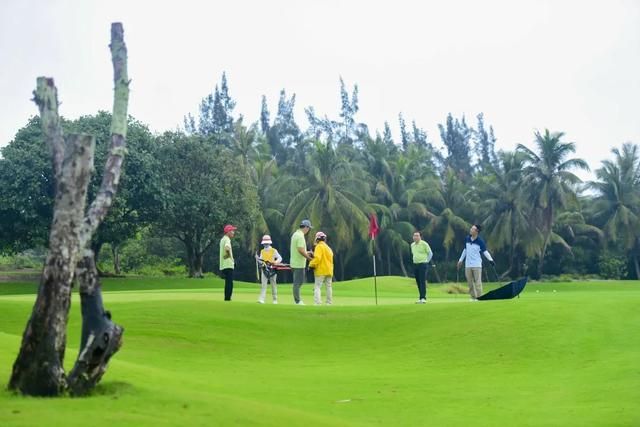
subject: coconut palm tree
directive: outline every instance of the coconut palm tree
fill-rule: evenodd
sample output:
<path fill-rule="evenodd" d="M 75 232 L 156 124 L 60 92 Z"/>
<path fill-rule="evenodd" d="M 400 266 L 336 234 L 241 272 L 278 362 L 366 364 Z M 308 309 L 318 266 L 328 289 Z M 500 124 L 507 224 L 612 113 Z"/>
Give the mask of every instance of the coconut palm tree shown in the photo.
<path fill-rule="evenodd" d="M 428 205 L 432 207 L 429 212 L 433 212 L 430 216 L 431 218 L 425 230 L 430 234 L 435 233 L 442 237 L 442 245 L 445 250 L 445 263 L 450 262 L 451 249 L 455 247 L 455 242 L 469 229 L 470 225 L 464 218 L 463 213 L 465 208 L 467 188 L 452 168 L 448 167 L 445 171 L 441 181 L 432 186 L 422 190 L 422 194 L 427 198 Z M 446 270 L 444 280 L 446 281 Z"/>
<path fill-rule="evenodd" d="M 402 219 L 405 214 L 404 209 L 395 203 L 390 206 L 375 204 L 369 206 L 375 210 L 379 218 L 380 232 L 376 240 L 380 243 L 376 247 L 376 251 L 379 258 L 384 259 L 388 276 L 393 274 L 392 260 L 399 266 L 403 275 L 407 278 L 408 274 L 405 265 L 405 259 L 408 255 L 410 248 L 410 238 L 416 229 L 414 225 L 407 221 Z"/>
<path fill-rule="evenodd" d="M 488 175 L 481 177 L 477 185 L 477 194 L 479 202 L 479 216 L 485 229 L 485 236 L 490 243 L 493 250 L 499 251 L 504 250 L 508 253 L 509 267 L 502 275 L 502 278 L 512 273 L 517 276 L 521 273 L 516 261 L 517 255 L 520 250 L 531 255 L 531 250 L 534 246 L 535 240 L 539 241 L 542 239 L 533 239 L 529 224 L 530 209 L 522 196 L 524 157 L 522 153 L 512 152 L 499 152 L 497 166 L 487 166 Z"/>
<path fill-rule="evenodd" d="M 361 162 L 365 171 L 368 173 L 374 200 L 379 203 L 391 204 L 394 198 L 393 189 L 395 182 L 394 176 L 392 155 L 387 144 L 379 138 L 373 139 L 369 138 L 364 141 L 364 148 L 361 152 Z"/>
<path fill-rule="evenodd" d="M 378 240 L 380 244 L 376 249 L 381 257 L 385 259 L 388 274 L 392 274 L 392 258 L 400 268 L 403 275 L 408 276 L 404 259 L 408 257 L 412 233 L 423 226 L 432 215 L 425 203 L 428 194 L 437 184 L 428 151 L 423 147 L 412 145 L 404 152 L 392 152 L 387 144 L 378 138 L 374 140 L 366 141 L 363 156 L 366 169 L 369 173 L 374 203 L 370 206 L 379 214 L 381 230 Z"/>
<path fill-rule="evenodd" d="M 630 252 L 635 269 L 636 277 L 640 277 L 640 263 L 638 257 L 640 246 L 640 150 L 636 144 L 627 143 L 622 145 L 622 150 L 612 149 L 614 160 L 604 160 L 600 168 L 596 170 L 597 181 L 591 181 L 588 185 L 597 192 L 592 208 L 592 214 L 597 224 L 601 226 L 608 239 L 613 242 L 621 241 L 625 249 Z"/>
<path fill-rule="evenodd" d="M 286 210 L 284 223 L 291 226 L 291 230 L 295 229 L 302 219 L 309 218 L 316 228 L 325 231 L 329 237 L 332 246 L 338 254 L 342 251 L 346 251 L 355 239 L 366 239 L 368 230 L 367 205 L 364 199 L 369 193 L 368 184 L 357 166 L 338 157 L 331 143 L 324 143 L 316 141 L 307 168 L 307 174 L 302 176 L 302 188 L 292 198 Z M 336 257 L 341 274 L 340 279 L 344 276 L 345 262 Z"/>
<path fill-rule="evenodd" d="M 244 126 L 242 118 L 241 118 L 235 122 L 233 128 L 233 133 L 231 136 L 231 150 L 239 159 L 243 167 L 248 170 L 251 162 L 258 157 L 258 134 L 255 124 L 248 128 Z"/>
<path fill-rule="evenodd" d="M 398 265 L 402 273 L 406 278 L 407 272 L 404 261 L 409 249 L 410 236 L 416 228 L 404 218 L 408 217 L 403 207 L 399 203 L 399 199 L 403 199 L 405 178 L 403 171 L 398 171 L 398 153 L 378 136 L 375 140 L 370 138 L 364 140 L 364 148 L 361 152 L 361 162 L 368 175 L 373 201 L 370 206 L 378 215 L 380 231 L 376 241 L 380 243 L 375 246 L 376 256 L 385 261 L 380 266 L 386 266 L 387 275 L 393 274 L 392 265 Z M 369 246 L 371 251 L 373 246 Z"/>
<path fill-rule="evenodd" d="M 546 128 L 544 134 L 535 132 L 535 142 L 538 152 L 532 150 L 521 144 L 517 146 L 517 151 L 523 154 L 525 159 L 524 178 L 524 188 L 533 207 L 539 229 L 543 239 L 538 254 L 539 258 L 537 272 L 538 276 L 542 275 L 545 254 L 552 240 L 553 225 L 558 211 L 563 209 L 571 202 L 577 199 L 577 184 L 583 182 L 570 170 L 575 169 L 589 170 L 587 163 L 581 159 L 568 157 L 575 152 L 575 144 L 571 142 L 562 142 L 564 132 L 550 132 Z"/>

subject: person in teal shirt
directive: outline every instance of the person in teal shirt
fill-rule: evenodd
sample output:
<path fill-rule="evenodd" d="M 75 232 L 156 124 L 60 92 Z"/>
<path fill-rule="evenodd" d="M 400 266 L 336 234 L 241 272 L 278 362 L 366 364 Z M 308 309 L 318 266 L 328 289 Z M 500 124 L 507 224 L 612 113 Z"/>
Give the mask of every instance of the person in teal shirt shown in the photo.
<path fill-rule="evenodd" d="M 224 301 L 231 301 L 233 290 L 233 276 L 235 264 L 231 243 L 231 239 L 235 234 L 236 227 L 228 223 L 224 228 L 224 236 L 220 239 L 219 254 L 219 264 L 221 273 L 225 280 L 224 297 Z"/>
<path fill-rule="evenodd" d="M 419 299 L 415 302 L 418 304 L 422 304 L 426 303 L 426 279 L 427 269 L 433 255 L 433 253 L 428 243 L 424 240 L 422 240 L 421 232 L 417 231 L 413 235 L 413 243 L 411 243 L 411 251 L 415 278 L 419 293 Z"/>
<path fill-rule="evenodd" d="M 307 260 L 311 260 L 312 258 L 307 249 L 305 236 L 312 227 L 311 222 L 306 219 L 301 221 L 299 228 L 291 237 L 290 256 L 290 266 L 293 273 L 293 294 L 295 305 L 305 305 L 300 296 L 300 290 L 305 278 L 306 264 Z"/>

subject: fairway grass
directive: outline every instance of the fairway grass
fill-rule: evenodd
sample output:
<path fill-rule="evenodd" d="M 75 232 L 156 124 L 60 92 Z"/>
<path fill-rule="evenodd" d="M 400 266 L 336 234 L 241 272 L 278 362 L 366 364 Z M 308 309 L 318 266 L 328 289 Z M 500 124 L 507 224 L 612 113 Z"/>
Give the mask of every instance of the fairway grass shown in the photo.
<path fill-rule="evenodd" d="M 168 426 L 173 425 L 344 426 L 640 426 L 640 282 L 530 283 L 519 300 L 470 302 L 465 294 L 449 294 L 454 285 L 430 286 L 427 305 L 413 304 L 418 294 L 410 278 L 378 278 L 378 303 L 376 307 L 372 278 L 334 284 L 334 306 L 312 306 L 312 284 L 303 285 L 304 307 L 292 305 L 291 285 L 280 285 L 279 305 L 257 304 L 258 285 L 237 282 L 233 302 L 222 302 L 222 280 L 134 278 L 106 280 L 104 300 L 116 320 L 126 328 L 124 344 L 94 394 L 86 398 L 29 399 L 0 390 L 0 426 Z M 6 385 L 35 296 L 31 284 L 1 283 L 0 288 L 0 384 Z M 68 370 L 76 356 L 80 330 L 79 299 L 74 295 L 70 320 L 66 365 Z"/>

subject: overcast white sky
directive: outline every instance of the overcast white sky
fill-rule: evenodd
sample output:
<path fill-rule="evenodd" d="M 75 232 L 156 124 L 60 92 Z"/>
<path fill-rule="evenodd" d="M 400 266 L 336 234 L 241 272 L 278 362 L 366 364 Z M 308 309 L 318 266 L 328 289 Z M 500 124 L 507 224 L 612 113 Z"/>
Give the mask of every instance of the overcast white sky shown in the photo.
<path fill-rule="evenodd" d="M 518 142 L 532 147 L 533 131 L 547 129 L 566 132 L 566 140 L 577 142 L 578 154 L 596 169 L 612 147 L 630 141 L 640 144 L 640 0 L 567 1 L 558 0 L 524 1 L 412 1 L 404 0 L 372 1 L 302 0 L 242 1 L 141 1 L 1 0 L 0 11 L 0 146 L 6 145 L 37 109 L 30 99 L 37 75 L 54 76 L 62 102 L 61 113 L 69 118 L 111 109 L 112 91 L 110 55 L 108 50 L 110 22 L 123 21 L 129 52 L 129 75 L 133 79 L 129 112 L 157 132 L 178 127 L 186 113 L 195 112 L 202 97 L 211 92 L 226 70 L 231 94 L 237 102 L 236 110 L 252 122 L 258 119 L 262 94 L 267 96 L 273 118 L 280 88 L 297 95 L 296 120 L 306 127 L 303 108 L 313 104 L 319 114 L 337 117 L 339 108 L 339 77 L 360 87 L 360 120 L 376 130 L 388 120 L 397 136 L 398 112 L 427 130 L 431 142 L 440 143 L 437 127 L 450 111 L 474 124 L 476 114 L 484 111 L 486 121 L 495 127 L 498 148 L 513 149 Z"/>

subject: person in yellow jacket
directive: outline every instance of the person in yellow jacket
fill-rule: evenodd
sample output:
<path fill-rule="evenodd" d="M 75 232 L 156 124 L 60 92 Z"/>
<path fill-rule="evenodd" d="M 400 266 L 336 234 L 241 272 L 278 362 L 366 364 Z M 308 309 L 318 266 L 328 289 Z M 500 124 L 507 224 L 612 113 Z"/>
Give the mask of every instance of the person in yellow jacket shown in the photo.
<path fill-rule="evenodd" d="M 264 305 L 266 296 L 268 281 L 271 285 L 273 304 L 277 304 L 277 272 L 272 266 L 282 263 L 282 258 L 278 251 L 272 246 L 272 238 L 268 235 L 264 235 L 261 242 L 263 248 L 260 252 L 259 256 L 255 256 L 261 266 L 261 290 L 258 302 L 259 303 Z"/>
<path fill-rule="evenodd" d="M 321 298 L 321 287 L 324 283 L 326 290 L 326 304 L 332 304 L 332 281 L 334 265 L 333 262 L 333 252 L 326 242 L 327 235 L 321 231 L 318 231 L 315 236 L 315 250 L 312 259 L 309 264 L 309 268 L 314 269 L 314 304 L 319 305 L 322 303 Z"/>

